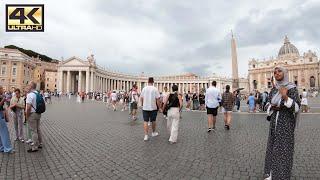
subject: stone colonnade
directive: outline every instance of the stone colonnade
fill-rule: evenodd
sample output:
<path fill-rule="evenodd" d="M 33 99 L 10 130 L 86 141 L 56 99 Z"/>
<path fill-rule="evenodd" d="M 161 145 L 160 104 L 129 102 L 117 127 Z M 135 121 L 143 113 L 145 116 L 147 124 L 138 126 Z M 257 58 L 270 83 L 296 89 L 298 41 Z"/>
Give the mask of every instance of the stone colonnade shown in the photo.
<path fill-rule="evenodd" d="M 137 79 L 132 78 L 125 78 L 113 76 L 104 75 L 93 71 L 59 71 L 59 90 L 65 93 L 70 92 L 76 93 L 79 92 L 104 92 L 116 90 L 117 91 L 124 91 L 128 92 L 133 86 L 135 83 L 138 87 L 139 93 L 147 84 L 147 77 L 137 77 Z M 202 89 L 206 89 L 211 85 L 209 80 L 204 81 L 202 80 L 198 82 L 196 80 L 192 81 L 184 80 L 185 81 L 166 80 L 168 81 L 163 80 L 157 81 L 156 77 L 154 86 L 158 88 L 160 92 L 164 92 L 164 87 L 167 87 L 169 91 L 172 91 L 172 87 L 174 84 L 178 85 L 179 91 L 180 93 L 189 92 L 187 91 L 199 93 Z"/>

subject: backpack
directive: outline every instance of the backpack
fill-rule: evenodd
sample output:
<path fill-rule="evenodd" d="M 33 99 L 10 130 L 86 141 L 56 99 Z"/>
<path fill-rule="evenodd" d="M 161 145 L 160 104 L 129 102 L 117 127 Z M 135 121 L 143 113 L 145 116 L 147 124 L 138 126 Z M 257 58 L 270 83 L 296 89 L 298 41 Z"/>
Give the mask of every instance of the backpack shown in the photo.
<path fill-rule="evenodd" d="M 36 108 L 32 107 L 35 109 L 36 113 L 41 114 L 45 112 L 46 111 L 46 107 L 45 102 L 43 98 L 40 94 L 41 93 L 36 92 L 32 92 L 36 95 Z"/>

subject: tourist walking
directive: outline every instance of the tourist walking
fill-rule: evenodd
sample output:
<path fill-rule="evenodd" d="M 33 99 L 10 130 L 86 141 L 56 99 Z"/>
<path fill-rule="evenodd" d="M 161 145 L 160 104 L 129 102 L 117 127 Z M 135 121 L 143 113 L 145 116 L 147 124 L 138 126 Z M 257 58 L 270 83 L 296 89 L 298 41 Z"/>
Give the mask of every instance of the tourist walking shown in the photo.
<path fill-rule="evenodd" d="M 131 108 L 130 106 L 131 114 L 130 112 L 131 116 L 131 119 L 135 121 L 136 119 L 137 121 L 137 116 L 138 102 L 139 98 L 138 97 L 138 91 L 137 93 L 138 88 L 136 84 L 134 84 L 131 91 L 130 98 L 130 104 Z"/>
<path fill-rule="evenodd" d="M 14 153 L 14 151 L 11 144 L 9 133 L 7 125 L 8 118 L 9 118 L 5 111 L 6 111 L 3 106 L 6 102 L 6 98 L 3 93 L 3 88 L 4 87 L 0 86 L 0 152 L 9 153 Z"/>
<path fill-rule="evenodd" d="M 236 91 L 236 97 L 235 102 L 236 100 L 235 104 L 237 107 L 237 112 L 240 112 L 241 98 L 241 96 L 240 91 Z"/>
<path fill-rule="evenodd" d="M 218 110 L 219 104 L 221 101 L 221 96 L 220 92 L 216 87 L 216 81 L 212 81 L 212 86 L 209 87 L 206 91 L 205 98 L 205 102 L 207 110 L 208 122 L 208 128 L 207 132 L 210 132 L 215 130 L 216 118 Z"/>
<path fill-rule="evenodd" d="M 249 95 L 247 103 L 249 107 L 249 113 L 251 113 L 255 112 L 255 103 L 256 101 L 254 96 L 253 93 L 250 93 L 250 97 Z"/>
<path fill-rule="evenodd" d="M 167 124 L 167 128 L 170 135 L 169 142 L 172 144 L 176 143 L 177 141 L 179 125 L 180 117 L 180 113 L 182 108 L 183 102 L 182 98 L 183 98 L 181 94 L 178 94 L 178 87 L 177 85 L 173 85 L 172 88 L 173 93 L 170 94 L 164 101 L 164 105 L 162 109 L 163 111 L 166 109 L 167 109 L 168 115 Z"/>
<path fill-rule="evenodd" d="M 199 100 L 200 106 L 199 110 L 204 111 L 205 109 L 205 96 L 203 92 L 201 91 L 199 95 Z"/>
<path fill-rule="evenodd" d="M 304 90 L 303 88 L 303 91 L 301 97 L 302 97 L 301 100 L 302 112 L 309 112 L 308 105 L 308 101 L 307 97 L 308 95 L 305 88 Z"/>
<path fill-rule="evenodd" d="M 123 99 L 124 103 L 123 101 L 123 106 L 122 111 L 128 110 L 127 109 L 129 102 L 129 96 L 127 92 L 125 92 L 124 95 Z"/>
<path fill-rule="evenodd" d="M 189 110 L 190 110 L 191 103 L 190 98 L 191 100 L 190 95 L 190 91 L 188 91 L 185 96 L 186 102 L 187 106 L 186 104 L 186 109 Z"/>
<path fill-rule="evenodd" d="M 112 108 L 113 106 L 113 111 L 116 111 L 117 98 L 118 99 L 116 91 L 113 91 L 110 96 L 111 98 Z"/>
<path fill-rule="evenodd" d="M 158 136 L 159 135 L 157 131 L 156 133 L 156 120 L 158 109 L 159 106 L 160 108 L 160 94 L 157 88 L 153 86 L 154 81 L 153 77 L 149 77 L 148 81 L 148 85 L 145 87 L 143 89 L 141 93 L 140 100 L 141 98 L 141 104 L 143 108 L 144 128 L 144 134 L 145 132 L 144 140 L 147 141 L 148 139 L 148 122 L 150 121 L 152 124 L 152 137 Z"/>
<path fill-rule="evenodd" d="M 269 134 L 266 153 L 265 162 L 265 166 L 264 170 L 266 179 L 283 180 L 289 180 L 291 176 L 291 172 L 293 163 L 294 147 L 294 132 L 298 115 L 297 113 L 299 110 L 300 104 L 300 100 L 298 91 L 294 83 L 289 82 L 288 72 L 285 68 L 281 67 L 276 67 L 274 70 L 275 84 L 275 88 L 273 88 L 273 92 L 270 93 L 270 97 L 271 96 L 269 109 L 270 123 Z"/>
<path fill-rule="evenodd" d="M 194 110 L 198 110 L 199 108 L 199 102 L 197 93 L 195 92 L 192 97 L 192 101 L 193 107 L 192 109 Z"/>
<path fill-rule="evenodd" d="M 167 99 L 170 93 L 169 94 L 168 89 L 165 85 L 164 90 L 164 92 L 162 92 L 162 103 L 161 107 L 165 106 L 164 102 L 165 100 L 166 99 Z M 167 109 L 164 109 L 163 114 L 164 118 L 167 119 Z"/>
<path fill-rule="evenodd" d="M 21 95 L 20 89 L 15 89 L 14 92 L 15 92 L 15 96 L 12 97 L 10 103 L 9 109 L 11 110 L 13 117 L 15 131 L 16 137 L 16 141 L 19 141 L 24 142 L 24 137 L 23 130 L 24 126 L 23 119 L 25 106 L 25 102 L 23 98 Z"/>
<path fill-rule="evenodd" d="M 27 120 L 26 115 L 26 111 L 24 111 L 24 120 L 26 127 L 25 131 L 26 133 L 25 138 L 26 136 L 26 141 L 24 141 L 28 144 L 32 143 L 32 138 L 30 126 L 29 122 Z M 30 90 L 30 87 L 28 86 L 26 86 L 23 94 L 24 103 L 25 105 L 25 110 L 26 108 L 26 101 L 27 95 Z"/>
<path fill-rule="evenodd" d="M 31 132 L 32 138 L 31 148 L 27 151 L 30 152 L 37 152 L 39 148 L 42 148 L 42 135 L 40 125 L 41 113 L 43 113 L 38 111 L 43 110 L 42 107 L 39 109 L 41 104 L 42 106 L 44 102 L 39 92 L 36 91 L 36 83 L 35 83 L 31 81 L 29 84 L 30 88 L 30 90 L 28 94 L 27 93 L 26 106 L 26 115 L 28 123 L 29 123 Z"/>
<path fill-rule="evenodd" d="M 235 99 L 235 95 L 234 94 L 230 92 L 230 86 L 228 85 L 226 85 L 226 91 L 223 93 L 222 98 L 222 111 L 224 114 L 225 129 L 228 130 L 230 129 L 232 117 L 232 112 L 234 104 Z"/>

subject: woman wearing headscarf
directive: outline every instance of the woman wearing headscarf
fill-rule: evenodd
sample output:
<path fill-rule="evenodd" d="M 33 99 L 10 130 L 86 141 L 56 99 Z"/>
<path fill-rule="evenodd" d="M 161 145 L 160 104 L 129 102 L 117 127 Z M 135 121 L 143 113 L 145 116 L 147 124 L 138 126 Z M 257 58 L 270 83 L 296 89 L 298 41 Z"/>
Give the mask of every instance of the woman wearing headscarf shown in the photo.
<path fill-rule="evenodd" d="M 300 100 L 299 96 L 298 91 L 295 84 L 290 82 L 289 83 L 288 72 L 285 68 L 281 67 L 276 67 L 274 70 L 274 76 L 276 81 L 275 86 L 271 91 L 269 95 L 270 99 L 268 110 L 268 120 L 270 120 L 270 126 L 267 147 L 265 162 L 265 167 L 264 169 L 266 180 L 289 180 L 291 176 L 291 172 L 293 163 L 294 145 L 294 132 L 300 106 Z"/>

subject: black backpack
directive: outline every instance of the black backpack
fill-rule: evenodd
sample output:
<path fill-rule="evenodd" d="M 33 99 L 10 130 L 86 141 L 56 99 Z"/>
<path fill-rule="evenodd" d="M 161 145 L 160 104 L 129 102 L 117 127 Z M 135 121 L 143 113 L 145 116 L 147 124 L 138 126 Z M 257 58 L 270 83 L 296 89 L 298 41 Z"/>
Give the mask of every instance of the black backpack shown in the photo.
<path fill-rule="evenodd" d="M 35 110 L 37 114 L 41 114 L 45 112 L 46 111 L 46 107 L 45 102 L 43 98 L 40 94 L 41 93 L 36 92 L 32 92 L 36 95 L 36 108 L 33 107 Z"/>

